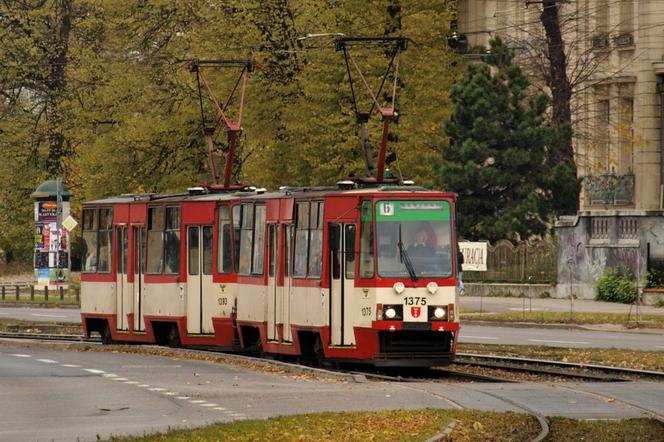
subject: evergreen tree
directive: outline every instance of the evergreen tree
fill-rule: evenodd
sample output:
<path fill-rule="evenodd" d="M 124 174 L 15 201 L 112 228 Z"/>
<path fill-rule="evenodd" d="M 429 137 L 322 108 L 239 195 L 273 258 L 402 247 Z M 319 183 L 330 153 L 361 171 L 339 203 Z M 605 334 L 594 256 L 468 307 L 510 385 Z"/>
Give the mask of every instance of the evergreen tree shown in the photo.
<path fill-rule="evenodd" d="M 569 136 L 568 130 L 547 124 L 546 110 L 549 100 L 545 94 L 528 95 L 529 81 L 514 61 L 513 52 L 497 37 L 491 41 L 491 51 L 482 63 L 473 63 L 467 66 L 466 74 L 460 82 L 451 89 L 452 114 L 444 129 L 450 141 L 442 146 L 443 163 L 441 167 L 441 177 L 446 189 L 459 194 L 458 217 L 460 236 L 469 239 L 524 239 L 545 234 L 556 209 L 553 197 L 554 188 L 569 188 L 567 177 L 546 161 L 547 151 L 564 137 Z"/>

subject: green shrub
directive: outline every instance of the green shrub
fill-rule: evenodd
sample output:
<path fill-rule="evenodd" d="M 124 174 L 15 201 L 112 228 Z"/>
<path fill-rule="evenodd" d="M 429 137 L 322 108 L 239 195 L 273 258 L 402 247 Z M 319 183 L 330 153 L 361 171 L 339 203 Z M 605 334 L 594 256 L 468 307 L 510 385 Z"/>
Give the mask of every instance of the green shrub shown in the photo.
<path fill-rule="evenodd" d="M 633 303 L 636 299 L 637 293 L 636 285 L 632 277 L 631 272 L 628 272 L 624 275 L 619 274 L 615 269 L 609 268 L 599 280 L 597 284 L 597 300 L 612 302 L 619 302 L 627 304 Z"/>
<path fill-rule="evenodd" d="M 651 268 L 645 273 L 646 279 L 646 283 L 645 288 L 659 288 L 664 287 L 664 270 Z"/>

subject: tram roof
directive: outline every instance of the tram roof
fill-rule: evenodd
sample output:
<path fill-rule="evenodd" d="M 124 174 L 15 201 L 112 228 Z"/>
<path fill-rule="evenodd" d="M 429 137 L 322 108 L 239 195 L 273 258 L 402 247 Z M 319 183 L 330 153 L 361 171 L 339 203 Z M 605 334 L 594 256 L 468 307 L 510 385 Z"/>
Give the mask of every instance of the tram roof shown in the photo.
<path fill-rule="evenodd" d="M 453 196 L 448 192 L 433 190 L 418 186 L 388 186 L 365 187 L 350 189 L 340 189 L 336 187 L 283 187 L 279 190 L 271 192 L 239 191 L 227 193 L 217 192 L 195 194 L 197 193 L 128 194 L 85 202 L 86 205 L 103 204 L 112 204 L 172 202 L 193 201 L 226 201 L 239 199 L 244 200 L 260 200 L 282 198 L 318 198 L 337 195 L 342 196 L 378 194 L 382 193 L 391 194 L 406 194 L 441 193 L 447 196 Z"/>

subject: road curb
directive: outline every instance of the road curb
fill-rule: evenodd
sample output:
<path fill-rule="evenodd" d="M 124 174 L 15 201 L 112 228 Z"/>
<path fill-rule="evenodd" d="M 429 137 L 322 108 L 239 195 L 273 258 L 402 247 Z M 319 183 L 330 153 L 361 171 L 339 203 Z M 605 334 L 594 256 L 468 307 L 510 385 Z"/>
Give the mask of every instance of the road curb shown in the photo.
<path fill-rule="evenodd" d="M 0 338 L 0 342 L 9 342 L 13 345 L 31 347 L 53 348 L 54 346 L 65 347 L 70 350 L 79 351 L 120 352 L 130 354 L 141 354 L 147 356 L 170 357 L 184 358 L 187 354 L 199 356 L 196 360 L 219 363 L 227 360 L 244 363 L 246 368 L 253 369 L 247 364 L 267 368 L 275 368 L 284 373 L 296 375 L 308 375 L 324 379 L 356 383 L 364 383 L 368 381 L 365 375 L 339 372 L 314 367 L 302 366 L 286 362 L 221 352 L 181 348 L 174 348 L 154 346 L 100 345 L 96 343 L 76 342 L 59 343 L 55 342 L 40 342 L 17 340 L 9 338 Z"/>
<path fill-rule="evenodd" d="M 285 372 L 295 374 L 308 374 L 319 377 L 350 382 L 361 383 L 367 382 L 366 376 L 359 374 L 355 374 L 339 372 L 313 367 L 304 366 L 276 360 L 272 359 L 258 358 L 230 353 L 214 352 L 209 352 L 191 349 L 181 349 L 185 352 L 191 352 L 209 357 L 212 353 L 224 358 L 235 360 L 268 367 L 277 367 Z"/>

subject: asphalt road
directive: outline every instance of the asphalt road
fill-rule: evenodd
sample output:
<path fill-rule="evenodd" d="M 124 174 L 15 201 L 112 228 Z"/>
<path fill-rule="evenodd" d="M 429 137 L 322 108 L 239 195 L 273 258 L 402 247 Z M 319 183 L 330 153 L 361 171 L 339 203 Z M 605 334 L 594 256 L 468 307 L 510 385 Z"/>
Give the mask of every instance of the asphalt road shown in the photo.
<path fill-rule="evenodd" d="M 32 321 L 61 322 L 81 323 L 80 313 L 80 309 L 75 308 L 71 309 L 65 308 L 45 308 L 23 307 L 6 307 L 0 306 L 0 319 L 16 319 Z"/>
<path fill-rule="evenodd" d="M 623 314 L 634 313 L 636 306 L 626 304 L 577 299 L 572 306 L 569 299 L 539 298 L 495 297 L 463 296 L 459 298 L 462 312 L 470 310 L 475 312 L 508 313 L 520 313 L 524 311 L 547 312 L 569 312 L 571 307 L 576 312 L 615 313 Z M 664 315 L 664 308 L 651 306 L 639 306 L 641 313 Z"/>
<path fill-rule="evenodd" d="M 18 346 L 7 341 L 0 341 L 0 400 L 4 406 L 0 418 L 0 441 L 92 440 L 111 436 L 136 435 L 178 427 L 196 426 L 208 423 L 325 411 L 436 408 L 469 408 L 524 412 L 527 408 L 541 414 L 585 418 L 613 418 L 642 416 L 644 410 L 664 414 L 664 382 L 606 383 L 506 384 L 421 382 L 417 383 L 378 382 L 352 383 L 308 380 L 283 374 L 253 371 L 245 367 L 163 357 L 104 352 L 79 352 Z"/>
<path fill-rule="evenodd" d="M 477 325 L 462 323 L 460 342 L 494 344 L 527 345 L 538 345 L 560 347 L 591 348 L 618 348 L 657 351 L 664 351 L 664 329 L 658 333 L 643 333 L 631 331 L 627 332 L 588 330 L 540 328 L 536 327 L 512 327 Z M 34 308 L 9 308 L 1 307 L 0 312 L 0 318 L 9 318 L 36 321 L 48 321 L 80 323 L 80 309 Z"/>

